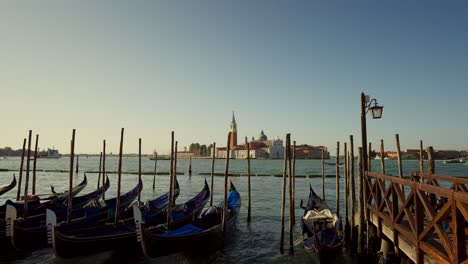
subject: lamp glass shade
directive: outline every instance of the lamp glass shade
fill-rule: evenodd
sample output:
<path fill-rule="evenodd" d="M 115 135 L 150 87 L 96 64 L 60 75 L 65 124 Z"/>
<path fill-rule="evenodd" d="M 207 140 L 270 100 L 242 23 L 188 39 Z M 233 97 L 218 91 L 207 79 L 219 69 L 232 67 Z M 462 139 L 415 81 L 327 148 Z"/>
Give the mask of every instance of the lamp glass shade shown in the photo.
<path fill-rule="evenodd" d="M 370 111 L 371 109 L 373 119 L 380 119 L 382 117 L 383 107 L 384 106 L 373 105 L 375 106 L 370 107 Z"/>

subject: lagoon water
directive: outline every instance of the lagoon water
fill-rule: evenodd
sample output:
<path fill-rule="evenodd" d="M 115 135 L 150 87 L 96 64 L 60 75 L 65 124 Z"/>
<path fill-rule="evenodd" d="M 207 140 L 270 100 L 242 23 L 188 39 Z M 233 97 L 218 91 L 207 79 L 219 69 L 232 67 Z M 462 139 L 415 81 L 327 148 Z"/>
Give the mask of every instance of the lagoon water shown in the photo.
<path fill-rule="evenodd" d="M 242 197 L 242 206 L 236 226 L 236 233 L 228 242 L 222 251 L 196 256 L 180 254 L 154 259 L 147 259 L 142 256 L 129 256 L 124 252 L 109 251 L 90 256 L 67 259 L 56 257 L 52 249 L 44 249 L 17 254 L 12 257 L 0 257 L 0 263 L 132 263 L 316 263 L 320 261 L 317 256 L 304 251 L 301 243 L 296 244 L 294 255 L 285 254 L 281 255 L 279 251 L 282 178 L 272 176 L 282 174 L 283 160 L 252 160 L 252 177 L 251 181 L 252 199 L 252 222 L 247 224 L 247 177 L 230 177 Z M 205 179 L 210 182 L 211 159 L 192 159 L 192 177 L 187 176 L 188 159 L 180 159 L 177 163 L 177 170 L 185 175 L 178 175 L 181 193 L 176 202 L 180 203 L 189 199 L 201 190 Z M 56 191 L 62 191 L 68 188 L 68 173 L 46 172 L 40 170 L 68 170 L 70 161 L 68 157 L 57 159 L 39 159 L 37 165 L 37 193 L 50 193 L 50 185 L 54 185 Z M 297 177 L 296 182 L 296 226 L 294 232 L 294 241 L 300 239 L 300 226 L 299 221 L 303 211 L 299 207 L 300 199 L 307 200 L 309 183 L 321 196 L 321 177 Z M 141 200 L 148 200 L 167 192 L 168 175 L 156 175 L 156 189 L 152 190 L 153 175 L 142 175 L 144 186 Z M 10 157 L 6 159 L 0 159 L 0 169 L 9 169 L 0 173 L 0 185 L 10 183 L 13 172 L 18 175 L 20 159 Z M 464 164 L 446 164 L 436 160 L 436 173 L 444 175 L 468 177 L 468 166 Z M 296 165 L 296 175 L 321 175 L 322 167 L 320 160 L 297 160 Z M 74 185 L 80 182 L 85 171 L 98 171 L 99 157 L 91 157 L 80 156 L 78 175 L 74 175 Z M 326 178 L 326 199 L 331 208 L 335 209 L 335 178 Z M 230 160 L 230 173 L 245 175 L 247 170 L 247 162 L 243 160 Z M 136 185 L 138 174 L 122 174 L 122 192 L 127 191 Z M 214 203 L 221 201 L 223 193 L 222 187 L 224 182 L 222 176 L 214 176 Z M 123 161 L 123 172 L 138 172 L 138 157 L 126 157 Z M 356 263 L 358 262 L 344 250 L 332 258 L 333 263 Z M 413 171 L 419 171 L 419 161 L 403 161 L 404 175 L 409 175 Z M 95 190 L 97 183 L 97 173 L 87 173 L 88 184 L 82 194 Z M 106 193 L 106 198 L 115 197 L 117 188 L 117 174 L 109 174 L 111 186 Z M 117 171 L 118 157 L 106 158 L 106 171 Z M 397 175 L 397 162 L 393 160 L 385 160 L 387 174 Z M 142 172 L 153 172 L 155 162 L 144 157 L 142 163 Z M 168 172 L 169 160 L 157 160 L 158 172 Z M 226 161 L 217 159 L 215 167 L 215 173 L 224 173 Z M 1 205 L 7 199 L 13 199 L 16 195 L 16 188 L 0 197 Z M 335 175 L 335 166 L 325 165 L 326 175 Z M 380 171 L 380 161 L 374 160 L 372 166 L 373 171 Z M 343 190 L 343 179 L 340 178 L 340 197 L 344 197 Z M 288 249 L 289 233 L 285 232 L 285 248 Z M 344 212 L 343 205 L 345 201 L 341 201 L 341 212 Z"/>

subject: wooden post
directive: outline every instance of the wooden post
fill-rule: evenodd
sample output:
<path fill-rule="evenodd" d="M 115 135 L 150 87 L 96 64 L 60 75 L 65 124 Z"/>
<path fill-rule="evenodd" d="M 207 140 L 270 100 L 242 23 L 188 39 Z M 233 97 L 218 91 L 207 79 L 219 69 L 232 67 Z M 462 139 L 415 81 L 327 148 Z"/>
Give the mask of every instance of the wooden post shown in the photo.
<path fill-rule="evenodd" d="M 384 142 L 382 138 L 381 141 L 380 148 L 381 164 L 381 172 L 384 176 L 386 172 L 385 169 L 385 165 L 384 152 L 385 154 L 384 149 Z"/>
<path fill-rule="evenodd" d="M 350 184 L 350 192 L 351 190 L 350 197 L 351 217 L 351 226 L 352 230 L 351 235 L 351 240 L 352 238 L 354 245 L 356 241 L 356 237 L 354 235 L 354 231 L 353 231 L 356 225 L 355 222 L 355 216 L 356 210 L 355 212 L 356 202 L 355 184 L 354 169 L 354 148 L 353 135 L 349 135 L 350 141 L 350 162 L 349 166 L 350 176 L 349 174 L 350 180 L 349 178 Z"/>
<path fill-rule="evenodd" d="M 26 175 L 25 182 L 24 197 L 24 201 L 23 218 L 26 218 L 28 209 L 28 192 L 29 178 L 30 164 L 31 144 L 32 130 L 29 130 L 28 143 L 27 161 L 26 166 Z"/>
<path fill-rule="evenodd" d="M 70 172 L 69 179 L 69 186 L 67 214 L 67 223 L 71 224 L 69 223 L 71 223 L 72 214 L 71 216 L 72 210 L 72 202 L 73 194 L 72 196 L 73 182 L 73 170 L 74 156 L 75 136 L 75 129 L 73 129 L 72 132 L 71 148 L 70 157 L 70 169 L 69 174 Z"/>
<path fill-rule="evenodd" d="M 175 193 L 175 184 L 177 177 L 177 163 L 178 157 L 177 159 L 178 145 L 178 141 L 175 141 L 174 152 L 174 163 L 173 172 L 174 170 L 173 176 L 172 187 L 171 187 L 173 191 L 172 194 L 172 203 L 175 207 L 175 202 L 176 198 Z"/>
<path fill-rule="evenodd" d="M 116 204 L 115 215 L 115 219 L 114 223 L 117 224 L 118 222 L 120 211 L 120 203 L 121 185 L 121 181 L 122 165 L 123 145 L 124 132 L 124 128 L 122 128 L 121 131 L 121 135 L 119 153 L 118 172 L 118 182 L 117 189 Z"/>
<path fill-rule="evenodd" d="M 26 142 L 26 140 L 28 139 L 24 138 L 23 143 L 22 153 L 20 166 L 19 177 L 17 191 L 17 201 L 21 200 L 20 199 L 21 191 L 22 180 L 23 168 L 25 152 Z"/>
<path fill-rule="evenodd" d="M 192 156 L 190 156 L 189 162 L 189 166 L 188 173 L 190 177 L 192 174 Z"/>
<path fill-rule="evenodd" d="M 322 147 L 322 154 L 321 152 L 322 156 L 322 196 L 323 200 L 326 200 L 325 191 L 325 171 L 324 154 L 324 150 Z"/>
<path fill-rule="evenodd" d="M 433 184 L 430 179 L 432 178 L 431 175 L 434 174 L 435 174 L 435 163 L 434 158 L 433 147 L 431 146 L 430 145 L 427 149 L 428 161 L 428 170 L 429 174 L 431 174 L 427 180 L 427 183 L 432 185 Z M 435 206 L 436 202 L 436 198 L 435 194 L 430 194 L 429 197 L 430 203 L 431 201 L 432 206 Z"/>
<path fill-rule="evenodd" d="M 247 154 L 247 167 L 248 185 L 248 209 L 247 222 L 251 222 L 251 172 L 250 153 L 250 145 L 249 145 L 247 137 L 245 137 L 245 142 Z"/>
<path fill-rule="evenodd" d="M 288 167 L 289 187 L 289 236 L 290 253 L 294 252 L 293 243 L 293 218 L 292 220 L 293 214 L 293 209 L 294 211 L 293 204 L 293 192 L 292 187 L 293 183 L 292 176 L 293 178 L 292 167 L 291 142 L 290 135 L 291 134 L 287 134 L 288 157 Z"/>
<path fill-rule="evenodd" d="M 100 152 L 99 166 L 98 173 L 97 189 L 99 189 L 100 185 L 101 177 L 102 159 L 102 154 L 104 153 Z"/>
<path fill-rule="evenodd" d="M 294 226 L 295 224 L 295 190 L 296 172 L 296 141 L 293 141 L 292 156 L 292 198 L 292 222 Z"/>
<path fill-rule="evenodd" d="M 286 139 L 286 146 L 284 150 L 284 162 L 283 173 L 282 194 L 281 215 L 281 224 L 280 245 L 280 253 L 283 254 L 284 252 L 284 233 L 285 215 L 286 195 L 286 176 L 287 172 L 288 148 L 288 142 Z M 287 134 L 287 138 L 288 136 L 290 134 Z"/>
<path fill-rule="evenodd" d="M 348 166 L 348 157 L 347 144 L 348 143 L 344 142 L 344 191 L 345 197 L 344 197 L 345 217 L 345 244 L 348 244 L 349 236 L 349 212 L 348 208 L 349 206 L 348 202 L 349 192 L 349 188 L 348 183 L 349 183 L 348 179 L 349 175 Z"/>
<path fill-rule="evenodd" d="M 423 146 L 423 142 L 424 141 L 420 140 L 420 149 L 419 153 L 420 159 L 420 173 L 424 173 L 424 157 Z M 421 178 L 419 179 L 422 184 L 423 182 L 423 177 L 419 177 Z"/>
<path fill-rule="evenodd" d="M 339 165 L 340 155 L 340 142 L 337 142 L 336 155 L 336 212 L 338 217 L 340 217 L 340 208 L 339 204 L 340 196 L 339 190 L 340 191 L 339 185 L 340 173 Z"/>
<path fill-rule="evenodd" d="M 435 174 L 435 163 L 434 158 L 433 147 L 431 146 L 430 145 L 427 149 L 428 161 L 429 173 L 431 174 Z"/>
<path fill-rule="evenodd" d="M 359 254 L 364 253 L 364 240 L 363 233 L 365 229 L 364 228 L 364 195 L 363 190 L 364 192 L 363 179 L 364 169 L 363 165 L 366 161 L 363 158 L 363 151 L 362 147 L 358 147 L 358 195 L 359 217 L 358 242 L 358 252 Z"/>
<path fill-rule="evenodd" d="M 103 140 L 103 150 L 102 167 L 102 186 L 105 186 L 106 176 L 106 169 L 105 165 L 106 155 L 106 140 Z M 105 191 L 103 191 L 102 199 L 105 200 Z"/>
<path fill-rule="evenodd" d="M 174 165 L 174 131 L 172 131 L 171 134 L 171 148 L 170 165 L 170 169 L 169 178 L 170 176 L 169 183 L 169 196 L 167 210 L 167 229 L 169 230 L 172 219 L 172 208 L 173 184 L 173 178 L 174 169 L 173 171 Z"/>
<path fill-rule="evenodd" d="M 215 157 L 216 144 L 214 141 L 212 151 L 212 156 L 211 173 L 211 178 L 210 195 L 210 206 L 214 205 L 213 204 L 214 182 L 214 175 Z"/>
<path fill-rule="evenodd" d="M 37 160 L 38 144 L 39 136 L 37 133 L 36 135 L 35 149 L 34 153 L 33 170 L 32 190 L 32 194 L 36 194 L 36 168 Z"/>
<path fill-rule="evenodd" d="M 397 147 L 397 153 L 398 165 L 398 169 L 399 177 L 401 178 L 403 177 L 403 173 L 401 157 L 400 143 L 399 139 L 399 135 L 397 134 L 395 134 L 396 143 Z"/>
<path fill-rule="evenodd" d="M 228 133 L 227 145 L 226 150 L 227 150 L 226 157 L 226 162 L 224 180 L 224 189 L 223 210 L 222 227 L 223 237 L 224 237 L 226 233 L 227 229 L 227 216 L 228 210 L 227 200 L 228 180 L 229 168 L 230 150 L 230 146 L 231 132 Z"/>
<path fill-rule="evenodd" d="M 138 176 L 139 174 L 139 179 L 138 184 L 140 184 L 141 180 L 141 138 L 139 138 L 139 171 Z M 142 204 L 141 203 L 141 190 L 142 192 L 141 188 L 139 188 L 138 195 L 138 205 Z"/>
<path fill-rule="evenodd" d="M 157 152 L 155 152 L 154 155 L 154 161 L 155 159 L 154 168 L 153 183 L 153 192 L 155 189 L 155 183 L 157 172 Z"/>
<path fill-rule="evenodd" d="M 79 167 L 79 155 L 77 155 L 76 162 L 76 174 L 78 177 Z"/>

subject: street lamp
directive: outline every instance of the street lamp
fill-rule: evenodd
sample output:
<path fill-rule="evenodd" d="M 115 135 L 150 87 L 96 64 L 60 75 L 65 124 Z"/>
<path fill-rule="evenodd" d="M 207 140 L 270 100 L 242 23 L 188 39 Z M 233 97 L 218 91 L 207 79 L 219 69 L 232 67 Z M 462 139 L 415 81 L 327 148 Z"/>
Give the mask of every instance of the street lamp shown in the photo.
<path fill-rule="evenodd" d="M 365 95 L 364 93 L 361 93 L 361 126 L 362 140 L 363 160 L 364 166 L 364 171 L 368 171 L 367 148 L 367 136 L 366 119 L 366 115 L 369 110 L 371 111 L 373 119 L 378 119 L 382 118 L 383 106 L 379 106 L 377 101 L 375 98 L 371 99 L 370 99 L 369 95 Z M 374 103 L 374 105 L 371 104 Z"/>
<path fill-rule="evenodd" d="M 362 146 L 363 170 L 364 172 L 362 176 L 359 180 L 360 185 L 364 187 L 364 190 L 359 190 L 359 212 L 360 210 L 359 216 L 360 220 L 359 221 L 361 227 L 364 223 L 364 217 L 363 210 L 364 212 L 364 207 L 368 200 L 369 192 L 366 173 L 369 167 L 368 165 L 367 140 L 366 115 L 369 110 L 371 110 L 372 116 L 375 119 L 380 119 L 382 115 L 383 106 L 379 106 L 376 99 L 370 100 L 369 96 L 361 92 L 361 124 Z M 369 220 L 369 213 L 370 212 L 366 211 L 366 219 Z M 374 105 L 371 104 L 374 103 Z"/>
<path fill-rule="evenodd" d="M 366 105 L 365 106 L 366 110 L 366 114 L 370 109 L 373 117 L 373 119 L 380 119 L 382 115 L 383 107 L 384 106 L 379 106 L 377 101 L 374 97 L 373 99 L 369 101 L 369 95 L 365 95 L 365 101 Z M 371 107 L 373 101 L 374 103 L 373 107 L 372 105 Z"/>

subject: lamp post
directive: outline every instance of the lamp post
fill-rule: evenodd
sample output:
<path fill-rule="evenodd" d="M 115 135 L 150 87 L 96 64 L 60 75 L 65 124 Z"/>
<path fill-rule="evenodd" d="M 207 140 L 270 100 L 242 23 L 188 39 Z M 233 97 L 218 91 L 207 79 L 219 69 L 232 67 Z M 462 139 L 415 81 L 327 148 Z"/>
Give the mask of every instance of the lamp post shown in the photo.
<path fill-rule="evenodd" d="M 362 143 L 364 167 L 364 171 L 368 171 L 367 156 L 367 136 L 366 119 L 366 115 L 369 110 L 371 110 L 372 115 L 373 119 L 380 119 L 382 116 L 383 106 L 379 106 L 376 99 L 374 98 L 370 100 L 370 96 L 363 94 L 365 93 L 361 93 L 361 127 Z M 374 103 L 374 105 L 371 104 Z"/>
<path fill-rule="evenodd" d="M 368 164 L 367 141 L 366 114 L 370 109 L 372 114 L 373 119 L 380 119 L 382 115 L 383 106 L 379 106 L 375 98 L 370 100 L 369 96 L 361 92 L 361 124 L 362 146 L 362 162 L 363 168 L 362 177 L 360 177 L 359 182 L 364 188 L 360 190 L 360 218 L 364 216 L 362 210 L 365 210 L 367 201 L 368 201 L 369 191 L 367 180 L 366 172 L 368 171 Z M 366 209 L 366 219 L 369 220 L 369 213 Z M 362 220 L 361 218 L 360 223 L 363 223 Z M 371 104 L 374 103 L 374 105 Z"/>

